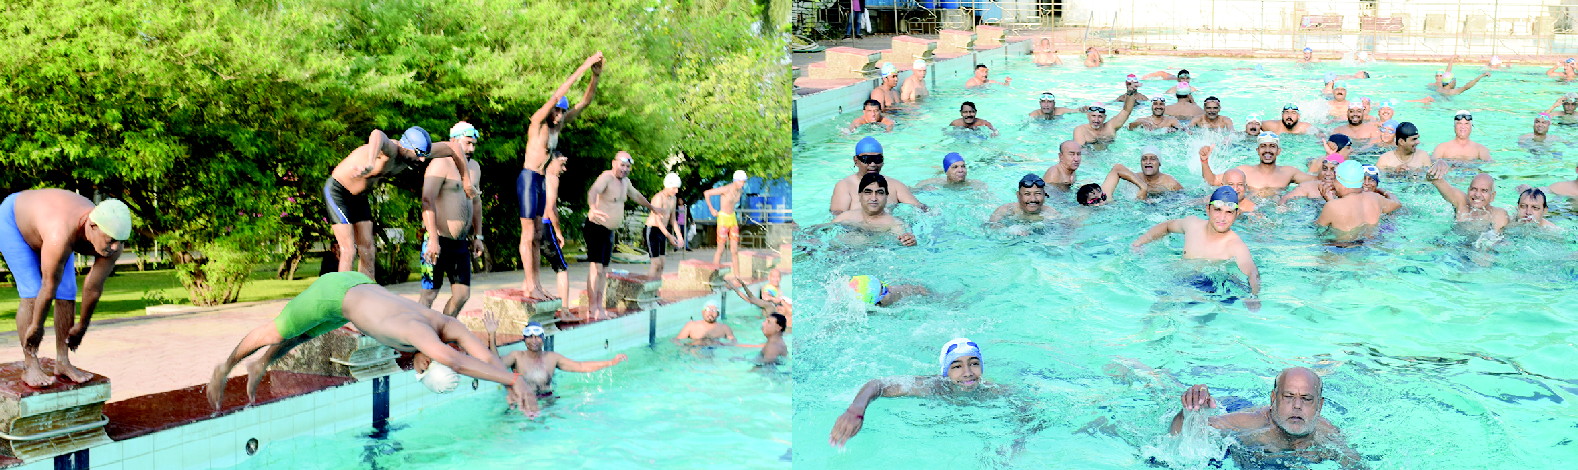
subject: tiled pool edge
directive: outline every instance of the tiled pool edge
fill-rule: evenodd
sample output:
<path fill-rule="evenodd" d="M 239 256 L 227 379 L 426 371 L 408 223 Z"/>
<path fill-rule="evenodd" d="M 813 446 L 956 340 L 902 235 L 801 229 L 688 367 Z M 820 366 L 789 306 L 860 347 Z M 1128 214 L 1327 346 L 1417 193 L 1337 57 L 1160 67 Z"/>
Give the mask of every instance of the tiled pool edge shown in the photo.
<path fill-rule="evenodd" d="M 358 429 L 373 429 L 375 394 L 386 394 L 390 421 L 420 412 L 424 408 L 501 389 L 499 384 L 469 380 L 465 377 L 456 391 L 441 395 L 429 392 L 408 370 L 378 379 L 352 382 L 205 419 L 57 457 L 3 468 L 19 470 L 165 470 L 223 468 L 238 465 L 249 459 L 246 450 L 249 439 L 258 439 L 260 453 L 274 442 L 305 436 L 327 436 Z M 688 321 L 700 318 L 700 311 L 708 300 L 718 300 L 724 315 L 759 312 L 759 308 L 739 298 L 731 290 L 683 300 L 612 319 L 554 333 L 552 337 L 553 350 L 577 359 L 601 360 L 623 350 L 668 340 Z M 502 353 L 525 348 L 518 342 L 499 347 Z M 791 274 L 784 274 L 783 287 L 791 286 Z"/>
<path fill-rule="evenodd" d="M 848 110 L 858 110 L 869 97 L 871 92 L 880 82 L 880 78 L 872 78 L 851 85 L 794 97 L 792 107 L 795 130 L 832 119 Z M 1029 54 L 1033 46 L 1029 38 L 1009 38 L 1010 41 L 999 47 L 981 50 L 951 58 L 937 58 L 928 67 L 925 82 L 928 90 L 937 90 L 938 83 L 963 85 L 973 74 L 976 64 L 984 64 L 991 68 L 997 68 L 1006 64 L 1009 56 Z M 914 73 L 910 70 L 901 70 L 898 75 L 901 83 Z"/>

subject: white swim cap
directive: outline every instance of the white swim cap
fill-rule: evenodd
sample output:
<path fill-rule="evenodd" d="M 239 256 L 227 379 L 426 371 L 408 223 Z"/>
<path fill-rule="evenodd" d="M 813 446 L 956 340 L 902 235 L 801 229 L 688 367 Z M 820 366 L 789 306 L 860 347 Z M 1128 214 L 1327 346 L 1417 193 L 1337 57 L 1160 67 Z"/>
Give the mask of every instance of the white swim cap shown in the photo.
<path fill-rule="evenodd" d="M 916 59 L 912 65 L 912 69 L 917 70 L 923 70 L 927 69 L 927 62 L 923 59 Z"/>
<path fill-rule="evenodd" d="M 668 173 L 664 180 L 663 184 L 665 189 L 670 188 L 677 188 L 681 186 L 681 179 L 676 173 L 672 173 Z"/>
<path fill-rule="evenodd" d="M 1501 58 L 1500 60 L 1499 55 L 1493 55 L 1490 60 L 1490 64 L 1493 65 L 1499 65 L 1501 62 Z"/>
<path fill-rule="evenodd" d="M 1270 132 L 1262 132 L 1257 139 L 1257 143 L 1279 143 L 1279 137 L 1276 133 Z"/>
<path fill-rule="evenodd" d="M 717 301 L 713 300 L 709 300 L 704 307 L 704 311 L 709 310 L 715 310 L 713 311 L 720 310 Z"/>
<path fill-rule="evenodd" d="M 417 379 L 432 392 L 441 394 L 448 393 L 457 388 L 460 382 L 460 375 L 445 365 L 435 361 L 430 363 L 426 371 L 416 374 Z"/>
<path fill-rule="evenodd" d="M 733 175 L 733 181 L 744 181 L 748 180 L 748 174 L 743 170 L 736 170 Z"/>
<path fill-rule="evenodd" d="M 891 62 L 885 63 L 881 66 L 881 76 L 886 77 L 893 75 L 897 73 L 896 69 Z"/>
<path fill-rule="evenodd" d="M 1153 145 L 1146 145 L 1142 151 L 1142 155 L 1155 155 L 1159 156 L 1158 148 Z"/>
<path fill-rule="evenodd" d="M 105 233 L 115 240 L 127 240 L 130 234 L 132 224 L 128 207 L 118 199 L 109 198 L 100 203 L 89 213 L 89 219 L 94 223 Z"/>
<path fill-rule="evenodd" d="M 1348 109 L 1353 110 L 1358 109 L 1360 110 L 1365 109 L 1365 104 L 1360 100 L 1349 100 L 1348 103 Z"/>

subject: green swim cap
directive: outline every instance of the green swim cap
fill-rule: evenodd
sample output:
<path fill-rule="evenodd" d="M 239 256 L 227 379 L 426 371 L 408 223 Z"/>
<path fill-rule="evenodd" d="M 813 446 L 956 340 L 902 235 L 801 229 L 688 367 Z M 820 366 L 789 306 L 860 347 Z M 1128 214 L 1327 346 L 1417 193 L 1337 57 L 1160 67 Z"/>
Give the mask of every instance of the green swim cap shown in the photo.
<path fill-rule="evenodd" d="M 1347 160 L 1340 164 L 1336 169 L 1336 179 L 1345 187 L 1351 189 L 1357 189 L 1362 187 L 1364 175 L 1363 165 L 1357 161 L 1353 160 Z"/>
<path fill-rule="evenodd" d="M 110 198 L 100 203 L 89 213 L 89 219 L 94 223 L 105 233 L 114 239 L 123 241 L 128 239 L 131 231 L 132 223 L 128 207 L 121 200 Z"/>

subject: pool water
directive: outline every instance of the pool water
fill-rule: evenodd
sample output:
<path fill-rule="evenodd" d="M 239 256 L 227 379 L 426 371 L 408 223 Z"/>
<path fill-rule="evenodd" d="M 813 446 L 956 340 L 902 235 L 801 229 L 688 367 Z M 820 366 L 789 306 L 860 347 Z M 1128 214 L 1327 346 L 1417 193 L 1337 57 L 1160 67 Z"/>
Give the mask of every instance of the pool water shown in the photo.
<path fill-rule="evenodd" d="M 544 408 L 544 415 L 533 420 L 506 408 L 503 390 L 459 399 L 390 420 L 389 435 L 373 439 L 371 427 L 327 437 L 302 437 L 264 444 L 261 452 L 236 469 L 416 469 L 593 468 L 626 469 L 723 467 L 789 469 L 792 382 L 788 374 L 793 362 L 787 356 L 776 369 L 764 370 L 742 360 L 758 356 L 759 349 L 719 348 L 709 357 L 693 356 L 660 337 L 657 347 L 627 350 L 628 361 L 590 374 L 559 372 L 554 376 L 558 403 Z M 762 344 L 759 315 L 747 314 L 724 318 L 741 343 Z M 606 360 L 602 357 L 577 360 Z"/>
<path fill-rule="evenodd" d="M 1207 383 L 1216 397 L 1237 396 L 1263 407 L 1278 370 L 1307 366 L 1324 375 L 1327 417 L 1373 468 L 1542 468 L 1565 466 L 1578 451 L 1578 368 L 1577 216 L 1553 199 L 1551 220 L 1567 230 L 1562 235 L 1510 229 L 1500 242 L 1453 230 L 1451 207 L 1421 177 L 1382 179 L 1404 204 L 1378 240 L 1353 250 L 1328 250 L 1312 228 L 1319 207 L 1307 199 L 1234 225 L 1254 254 L 1261 276 L 1263 306 L 1252 313 L 1234 296 L 1244 293 L 1233 265 L 1180 261 L 1181 235 L 1152 243 L 1135 255 L 1127 245 L 1152 225 L 1168 219 L 1204 215 L 1196 147 L 1221 137 L 1175 134 L 1144 140 L 1139 132 L 1122 131 L 1109 151 L 1086 151 L 1076 180 L 1097 183 L 1115 162 L 1135 168 L 1143 145 L 1158 145 L 1165 170 L 1185 185 L 1187 195 L 1135 203 L 1132 188 L 1121 182 L 1118 201 L 1098 209 L 1078 207 L 1057 191 L 1047 199 L 1066 219 L 1029 227 L 1030 236 L 1007 236 L 983 227 L 995 207 L 1012 201 L 1017 179 L 1056 164 L 1056 147 L 1087 119 L 1076 113 L 1047 124 L 1027 121 L 1041 91 L 1055 91 L 1066 108 L 1121 94 L 1123 74 L 1188 68 L 1206 94 L 1219 96 L 1239 129 L 1250 111 L 1275 120 L 1284 102 L 1298 102 L 1307 121 L 1325 115 L 1319 89 L 1324 72 L 1351 73 L 1352 66 L 1265 61 L 1263 72 L 1248 61 L 1117 56 L 1101 69 L 1033 67 L 1026 57 L 991 72 L 995 79 L 1012 75 L 1014 87 L 966 92 L 961 83 L 935 85 L 931 99 L 902 113 L 893 132 L 842 133 L 854 112 L 803 130 L 795 142 L 795 219 L 807 227 L 796 235 L 801 330 L 796 337 L 795 465 L 814 468 L 1149 468 L 1152 459 L 1181 468 L 1210 468 L 1208 459 L 1185 457 L 1165 431 L 1188 384 Z M 1497 162 L 1480 167 L 1497 177 L 1496 206 L 1515 211 L 1517 183 L 1544 184 L 1574 177 L 1569 145 L 1532 153 L 1516 143 L 1537 114 L 1575 86 L 1555 83 L 1532 67 L 1497 72 L 1464 95 L 1429 106 L 1403 102 L 1396 117 L 1420 126 L 1425 151 L 1450 138 L 1454 110 L 1474 111 L 1475 140 L 1488 146 Z M 885 174 L 908 183 L 941 176 L 941 155 L 959 151 L 990 191 L 917 191 L 929 214 L 904 205 L 893 211 L 918 236 L 918 247 L 902 247 L 882 236 L 869 241 L 824 224 L 833 183 L 851 173 L 854 142 L 872 134 L 884 145 Z M 938 374 L 938 347 L 961 335 L 982 345 L 986 380 L 1012 388 L 1008 397 L 991 399 L 879 398 L 867 409 L 863 430 L 841 450 L 827 445 L 833 423 L 866 381 L 886 376 Z M 1349 82 L 1350 97 L 1419 99 L 1438 64 L 1365 66 L 1376 78 Z M 850 275 L 873 274 L 891 284 L 922 284 L 934 294 L 867 311 L 844 288 Z M 944 130 L 967 99 L 1002 132 L 998 138 Z M 1315 137 L 1284 136 L 1281 163 L 1301 166 L 1322 153 Z M 1217 173 L 1254 159 L 1246 143 L 1212 157 Z M 1221 294 L 1208 294 L 1187 284 L 1197 272 L 1210 276 Z M 1459 169 L 1447 178 L 1461 189 L 1473 173 Z M 1550 134 L 1578 140 L 1578 129 L 1557 125 Z M 1465 84 L 1480 68 L 1462 65 L 1453 70 Z M 1140 92 L 1158 92 L 1172 83 L 1147 80 Z"/>

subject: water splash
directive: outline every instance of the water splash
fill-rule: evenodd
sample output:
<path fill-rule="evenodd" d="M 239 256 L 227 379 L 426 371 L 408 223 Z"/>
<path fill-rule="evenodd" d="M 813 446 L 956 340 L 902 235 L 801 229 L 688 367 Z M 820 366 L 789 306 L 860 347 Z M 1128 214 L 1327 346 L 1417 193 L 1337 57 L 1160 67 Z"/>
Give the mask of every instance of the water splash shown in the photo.
<path fill-rule="evenodd" d="M 1220 414 L 1216 407 L 1193 411 L 1184 411 L 1184 419 L 1179 435 L 1165 435 L 1157 437 L 1152 445 L 1146 445 L 1141 448 L 1141 455 L 1143 459 L 1163 464 L 1170 468 L 1206 469 L 1210 467 L 1213 461 L 1222 459 L 1228 448 L 1235 440 L 1209 425 L 1209 418 Z"/>

